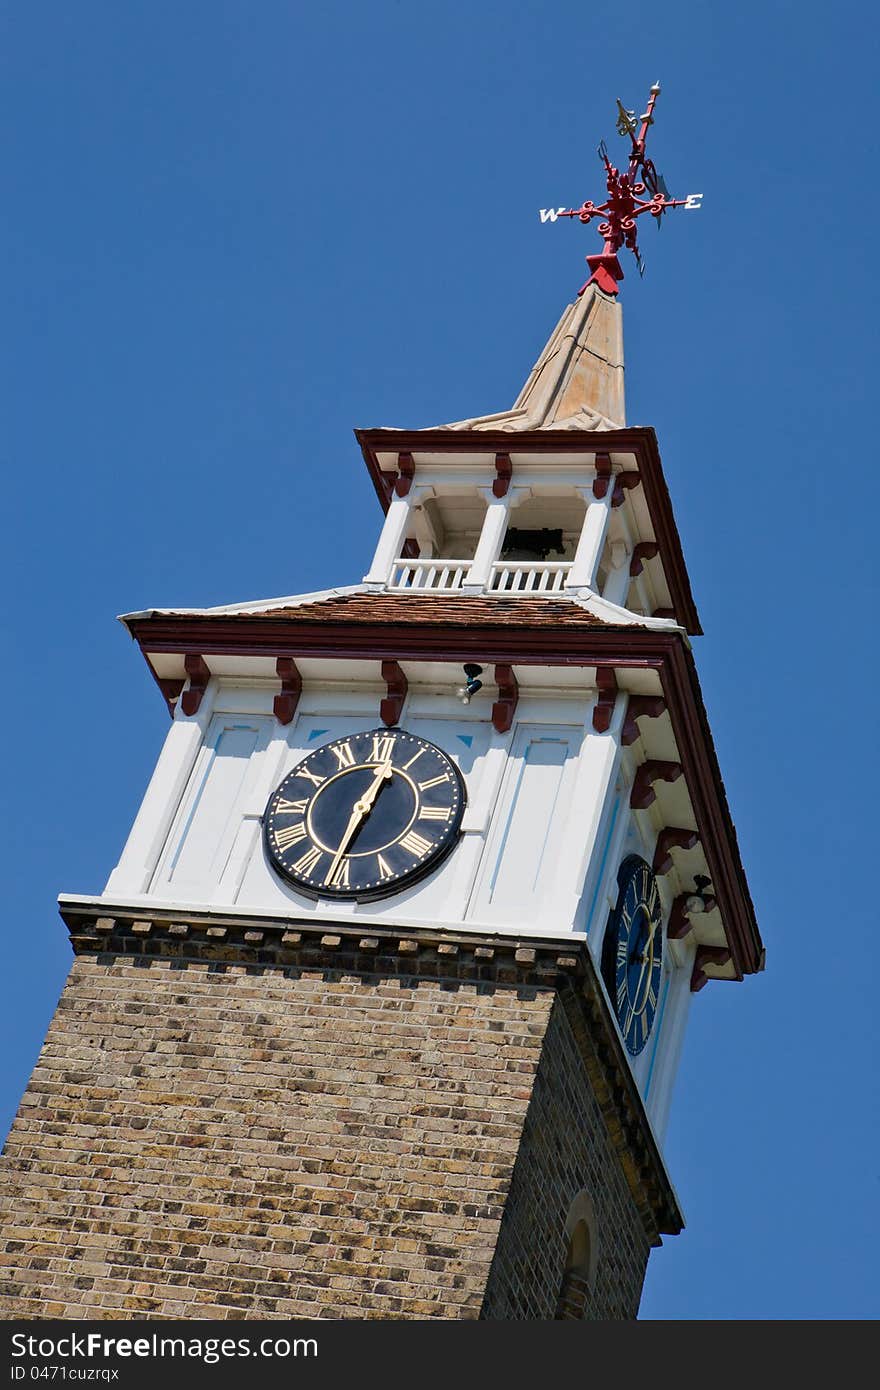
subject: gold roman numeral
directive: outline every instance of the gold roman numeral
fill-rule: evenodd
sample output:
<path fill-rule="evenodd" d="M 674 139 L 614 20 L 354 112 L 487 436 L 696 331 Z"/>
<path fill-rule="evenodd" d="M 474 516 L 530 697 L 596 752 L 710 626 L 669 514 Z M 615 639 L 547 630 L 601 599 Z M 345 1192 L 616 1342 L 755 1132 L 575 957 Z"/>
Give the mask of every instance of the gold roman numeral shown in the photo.
<path fill-rule="evenodd" d="M 624 980 L 619 983 L 617 991 L 617 1000 L 618 1008 L 622 1009 L 626 1006 L 627 1000 L 627 991 L 626 980 Z"/>
<path fill-rule="evenodd" d="M 340 769 L 344 769 L 348 767 L 354 766 L 355 762 L 354 754 L 348 741 L 334 747 L 330 750 L 336 758 Z"/>
<path fill-rule="evenodd" d="M 452 813 L 451 808 L 437 807 L 422 807 L 419 812 L 419 819 L 448 821 Z"/>
<path fill-rule="evenodd" d="M 423 783 L 419 783 L 419 787 L 420 791 L 425 791 L 437 785 L 449 781 L 449 773 L 444 773 Z"/>
<path fill-rule="evenodd" d="M 310 875 L 313 870 L 322 856 L 322 852 L 313 845 L 296 863 L 291 866 L 292 871 L 304 875 Z"/>
<path fill-rule="evenodd" d="M 350 859 L 344 856 L 339 862 L 332 874 L 327 877 L 324 881 L 325 886 L 350 888 Z"/>
<path fill-rule="evenodd" d="M 314 773 L 305 767 L 301 767 L 297 772 L 297 776 L 305 778 L 315 786 L 320 787 L 327 778 Z"/>
<path fill-rule="evenodd" d="M 380 881 L 387 881 L 393 877 L 393 873 L 381 854 L 377 854 L 377 868 L 379 873 Z"/>
<path fill-rule="evenodd" d="M 406 850 L 416 858 L 422 858 L 432 847 L 432 842 L 424 838 L 416 832 L 411 830 L 399 841 L 400 847 Z"/>
<path fill-rule="evenodd" d="M 275 808 L 276 812 L 285 814 L 292 813 L 305 814 L 307 803 L 307 799 L 295 800 L 290 800 L 283 798 L 279 798 Z"/>
<path fill-rule="evenodd" d="M 395 743 L 395 739 L 391 737 L 374 734 L 372 738 L 372 747 L 371 760 L 380 763 L 387 762 L 391 760 Z"/>
<path fill-rule="evenodd" d="M 305 839 L 307 834 L 304 822 L 300 821 L 292 825 L 273 830 L 274 839 L 279 850 L 283 851 Z"/>
<path fill-rule="evenodd" d="M 408 770 L 420 756 L 421 757 L 425 750 L 421 747 L 404 766 L 403 770 Z"/>

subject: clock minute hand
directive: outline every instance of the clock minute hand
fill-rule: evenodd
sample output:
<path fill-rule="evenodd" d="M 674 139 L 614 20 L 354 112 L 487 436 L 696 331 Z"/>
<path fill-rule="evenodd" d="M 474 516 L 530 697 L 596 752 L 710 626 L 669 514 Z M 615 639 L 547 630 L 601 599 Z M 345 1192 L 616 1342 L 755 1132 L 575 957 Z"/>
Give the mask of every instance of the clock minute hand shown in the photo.
<path fill-rule="evenodd" d="M 331 883 L 337 868 L 356 830 L 370 810 L 383 780 L 393 774 L 390 761 L 380 765 L 372 782 L 365 793 L 354 805 L 349 820 L 324 881 L 326 885 Z"/>

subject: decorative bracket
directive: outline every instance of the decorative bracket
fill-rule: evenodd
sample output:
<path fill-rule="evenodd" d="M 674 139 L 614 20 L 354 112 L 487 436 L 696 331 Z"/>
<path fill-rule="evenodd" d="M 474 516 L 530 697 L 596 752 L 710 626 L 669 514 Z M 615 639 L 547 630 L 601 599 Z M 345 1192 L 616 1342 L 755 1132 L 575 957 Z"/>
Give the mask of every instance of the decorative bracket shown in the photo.
<path fill-rule="evenodd" d="M 696 953 L 691 978 L 691 992 L 699 992 L 712 977 L 706 976 L 705 969 L 707 965 L 722 967 L 729 963 L 731 956 L 731 950 L 727 947 L 698 946 Z"/>
<path fill-rule="evenodd" d="M 596 667 L 596 683 L 598 691 L 598 697 L 592 713 L 592 720 L 594 731 L 601 733 L 607 732 L 610 725 L 618 690 L 618 685 L 615 671 L 613 667 Z"/>
<path fill-rule="evenodd" d="M 507 495 L 512 477 L 512 465 L 509 453 L 495 453 L 495 462 L 496 477 L 492 486 L 492 492 L 495 498 L 500 499 Z"/>
<path fill-rule="evenodd" d="M 643 571 L 644 561 L 654 558 L 658 554 L 659 545 L 656 541 L 638 542 L 634 548 L 630 563 L 630 576 L 634 578 L 639 576 Z"/>
<path fill-rule="evenodd" d="M 173 720 L 175 709 L 175 705 L 186 682 L 181 678 L 164 678 L 156 676 L 156 680 L 168 708 L 169 715 Z"/>
<path fill-rule="evenodd" d="M 630 796 L 630 806 L 634 809 L 647 809 L 656 799 L 655 782 L 661 780 L 669 783 L 677 780 L 682 775 L 682 767 L 678 762 L 662 760 L 648 759 L 638 767 Z"/>
<path fill-rule="evenodd" d="M 398 456 L 398 476 L 395 483 L 396 494 L 400 497 L 406 497 L 410 490 L 415 471 L 415 467 L 412 452 L 400 452 Z"/>
<path fill-rule="evenodd" d="M 600 500 L 606 496 L 610 479 L 612 475 L 612 468 L 610 454 L 604 453 L 597 453 L 595 457 L 595 467 L 596 475 L 592 486 L 594 499 Z"/>
<path fill-rule="evenodd" d="M 628 702 L 621 733 L 621 741 L 624 746 L 629 746 L 636 741 L 639 736 L 638 720 L 642 717 L 655 718 L 659 717 L 666 710 L 666 703 L 662 696 L 651 696 L 631 695 Z"/>
<path fill-rule="evenodd" d="M 672 940 L 681 940 L 693 929 L 693 924 L 686 911 L 686 903 L 692 895 L 688 893 L 681 893 L 673 901 L 667 928 L 667 937 Z"/>
<path fill-rule="evenodd" d="M 616 508 L 623 504 L 625 491 L 631 490 L 640 485 L 641 479 L 639 472 L 632 471 L 619 473 L 615 477 L 611 503 L 612 507 Z"/>
<path fill-rule="evenodd" d="M 505 733 L 512 727 L 519 696 L 517 680 L 511 664 L 495 664 L 494 676 L 498 689 L 498 698 L 492 705 L 492 723 L 497 732 Z"/>
<path fill-rule="evenodd" d="M 281 680 L 281 692 L 274 697 L 273 708 L 276 719 L 283 725 L 289 724 L 294 716 L 302 690 L 302 679 L 295 662 L 292 658 L 280 657 L 276 659 L 276 671 Z"/>
<path fill-rule="evenodd" d="M 404 541 L 401 552 L 401 558 L 413 560 L 419 558 L 420 554 L 420 547 L 418 542 L 415 538 L 409 537 Z"/>
<path fill-rule="evenodd" d="M 700 841 L 699 831 L 675 827 L 666 827 L 659 832 L 656 844 L 653 860 L 653 872 L 658 875 L 665 875 L 674 866 L 671 852 L 672 848 L 691 849 Z"/>
<path fill-rule="evenodd" d="M 184 714 L 188 716 L 194 715 L 200 707 L 211 673 L 204 659 L 201 655 L 189 653 L 184 656 L 184 668 L 189 681 L 189 688 L 181 695 L 181 707 Z"/>
<path fill-rule="evenodd" d="M 380 701 L 380 718 L 388 727 L 397 726 L 408 689 L 407 678 L 397 661 L 387 660 L 381 663 L 381 675 L 387 686 L 387 696 Z"/>

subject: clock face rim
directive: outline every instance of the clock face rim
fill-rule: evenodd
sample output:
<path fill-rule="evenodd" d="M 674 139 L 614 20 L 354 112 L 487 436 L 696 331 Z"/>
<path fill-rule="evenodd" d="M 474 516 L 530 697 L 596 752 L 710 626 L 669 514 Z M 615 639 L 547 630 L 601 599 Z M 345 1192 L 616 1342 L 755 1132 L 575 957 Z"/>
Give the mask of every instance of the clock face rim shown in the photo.
<path fill-rule="evenodd" d="M 281 779 L 270 794 L 261 817 L 264 852 L 272 871 L 287 886 L 311 900 L 334 900 L 342 902 L 370 902 L 390 897 L 406 890 L 439 868 L 460 841 L 461 824 L 467 804 L 467 789 L 464 777 L 452 758 L 438 745 L 399 726 L 380 726 L 364 730 L 347 732 L 309 751 Z M 433 851 L 404 871 L 396 873 L 388 880 L 370 886 L 349 888 L 325 885 L 316 886 L 291 873 L 272 844 L 270 818 L 274 804 L 287 784 L 296 779 L 302 767 L 318 754 L 355 739 L 368 739 L 376 735 L 416 743 L 438 756 L 455 787 L 452 815 L 444 827 L 444 838 L 435 845 Z M 310 823 L 315 802 L 326 786 L 344 777 L 347 773 L 380 764 L 368 760 L 333 772 L 309 798 L 303 820 Z M 398 844 L 418 818 L 419 794 L 417 785 L 404 769 L 395 767 L 394 773 L 401 775 L 410 786 L 415 796 L 415 807 L 409 821 L 388 845 L 364 853 L 379 853 Z M 307 843 L 315 845 L 316 839 L 309 830 Z M 331 852 L 318 841 L 324 852 Z"/>
<path fill-rule="evenodd" d="M 651 1038 L 659 1010 L 659 988 L 663 971 L 663 908 L 656 875 L 650 865 L 637 853 L 625 857 L 618 870 L 618 898 L 607 925 L 603 947 L 603 975 L 615 1019 L 626 1050 L 633 1058 L 641 1055 Z M 636 930 L 641 930 L 636 920 L 640 909 L 651 919 L 649 908 L 651 891 L 637 897 L 629 928 L 625 927 L 624 912 L 628 897 L 637 877 L 643 874 L 656 894 L 656 925 L 651 940 L 651 974 L 656 963 L 658 988 L 654 1005 L 649 1010 L 650 984 L 646 983 L 644 1005 L 637 1011 L 629 1011 L 629 1026 L 624 1029 L 625 1008 L 618 1003 L 621 979 L 626 980 L 628 965 L 620 966 L 617 960 L 619 945 L 623 939 L 630 943 Z M 635 1037 L 635 1021 L 644 1017 L 647 1022 L 647 1032 L 637 1044 Z"/>

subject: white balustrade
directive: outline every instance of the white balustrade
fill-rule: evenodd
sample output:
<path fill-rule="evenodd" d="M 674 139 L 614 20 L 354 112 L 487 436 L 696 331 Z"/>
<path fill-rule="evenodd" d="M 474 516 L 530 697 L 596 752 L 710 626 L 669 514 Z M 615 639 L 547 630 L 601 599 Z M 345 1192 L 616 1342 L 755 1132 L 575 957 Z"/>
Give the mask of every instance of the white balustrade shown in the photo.
<path fill-rule="evenodd" d="M 451 559 L 400 559 L 393 563 L 388 583 L 388 589 L 423 592 L 428 591 L 449 591 L 459 589 L 471 566 L 471 561 Z"/>
<path fill-rule="evenodd" d="M 533 562 L 501 561 L 492 565 L 486 591 L 514 594 L 562 593 L 572 566 L 571 561 L 554 562 L 548 561 Z M 387 588 L 397 591 L 418 592 L 459 590 L 471 572 L 471 560 L 432 559 L 398 559 L 393 563 Z"/>
<path fill-rule="evenodd" d="M 492 591 L 516 594 L 549 593 L 558 593 L 563 590 L 571 565 L 570 561 L 553 562 L 547 561 L 532 562 L 500 561 L 493 564 L 490 585 Z"/>

